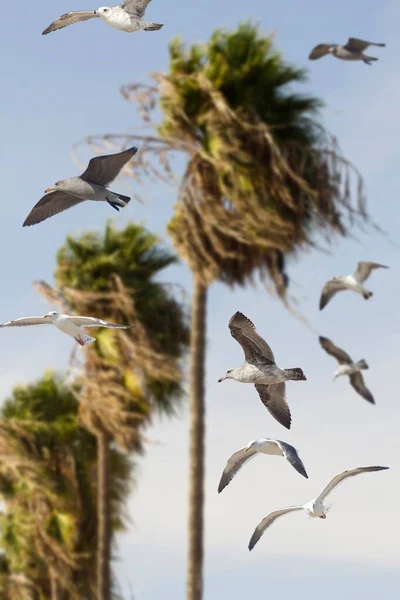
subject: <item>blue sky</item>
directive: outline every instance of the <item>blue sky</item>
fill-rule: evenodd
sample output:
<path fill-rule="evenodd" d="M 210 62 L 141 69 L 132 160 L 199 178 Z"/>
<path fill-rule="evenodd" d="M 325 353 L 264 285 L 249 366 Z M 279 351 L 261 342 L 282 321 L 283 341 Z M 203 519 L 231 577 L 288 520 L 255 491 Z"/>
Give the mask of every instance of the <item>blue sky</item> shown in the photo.
<path fill-rule="evenodd" d="M 146 13 L 149 19 L 166 24 L 158 33 L 125 34 L 95 20 L 41 37 L 41 31 L 55 18 L 69 10 L 97 8 L 87 0 L 82 5 L 66 0 L 40 0 L 34 3 L 8 3 L 3 7 L 2 56 L 2 93 L 0 97 L 2 202 L 0 241 L 3 286 L 0 298 L 0 321 L 49 311 L 30 283 L 39 277 L 51 282 L 56 252 L 68 233 L 103 228 L 105 220 L 114 215 L 110 207 L 87 203 L 32 228 L 21 228 L 23 220 L 49 185 L 78 171 L 71 157 L 71 146 L 91 134 L 137 132 L 140 123 L 135 111 L 118 93 L 123 83 L 148 81 L 148 73 L 168 69 L 168 41 L 178 33 L 186 42 L 205 41 L 215 27 L 233 27 L 250 16 L 267 33 L 276 29 L 276 44 L 288 60 L 309 68 L 309 81 L 303 88 L 327 102 L 320 119 L 339 139 L 343 152 L 365 176 L 370 212 L 390 237 L 358 234 L 358 241 L 339 242 L 329 254 L 308 253 L 290 264 L 291 289 L 311 327 L 307 329 L 261 288 L 231 291 L 217 284 L 210 291 L 207 371 L 206 554 L 205 599 L 219 600 L 222 595 L 238 600 L 249 594 L 279 595 L 282 600 L 295 596 L 300 599 L 335 598 L 344 592 L 367 600 L 389 596 L 400 583 L 398 548 L 400 529 L 398 517 L 400 443 L 397 426 L 400 416 L 395 372 L 399 365 L 398 284 L 400 267 L 398 233 L 400 222 L 398 206 L 400 153 L 396 133 L 400 127 L 399 6 L 396 1 L 340 0 L 332 2 L 286 0 L 274 4 L 256 0 L 221 2 L 202 0 L 195 2 L 153 0 Z M 131 585 L 137 599 L 152 600 L 161 597 L 185 598 L 187 495 L 187 412 L 183 410 L 179 420 L 157 422 L 149 432 L 148 453 L 141 461 L 139 487 L 128 503 L 133 525 L 119 540 L 117 571 L 125 591 Z M 228 333 L 227 322 L 236 309 L 244 312 L 270 342 L 280 365 L 302 367 L 308 381 L 288 384 L 288 399 L 293 415 L 293 429 L 288 433 L 269 416 L 253 389 L 229 380 L 217 385 L 218 377 L 242 360 L 241 350 Z M 39 378 L 46 367 L 64 369 L 72 347 L 70 340 L 54 331 L 1 331 L 3 351 L 0 373 L 0 396 L 5 397 L 15 383 Z M 246 547 L 254 527 L 270 510 L 311 499 L 336 472 L 366 464 L 388 464 L 392 471 L 360 477 L 341 486 L 330 501 L 336 504 L 325 521 L 311 522 L 302 514 L 291 515 L 276 523 L 251 554 Z M 248 441 L 263 436 L 282 438 L 298 448 L 311 478 L 306 482 L 280 459 L 262 457 L 247 467 L 221 495 L 215 493 L 220 474 L 229 455 Z M 358 260 L 370 260 L 389 265 L 391 270 L 374 273 L 367 285 L 375 294 L 369 303 L 350 293 L 339 296 L 320 314 L 317 309 L 320 288 L 331 275 L 350 273 Z M 371 366 L 365 378 L 377 401 L 372 407 L 354 393 L 345 380 L 330 381 L 336 363 L 319 349 L 317 334 L 326 335 L 356 358 L 366 358 Z M 174 199 L 174 191 L 161 185 L 150 185 L 143 206 L 133 201 L 114 221 L 122 226 L 128 218 L 138 220 L 164 238 Z M 342 42 L 351 36 L 387 43 L 387 48 L 370 51 L 381 59 L 371 67 L 338 61 L 331 57 L 311 64 L 307 59 L 310 48 L 320 42 Z M 171 269 L 165 277 L 190 289 L 190 277 L 185 265 Z M 132 181 L 120 179 L 112 187 L 122 193 L 132 192 Z"/>

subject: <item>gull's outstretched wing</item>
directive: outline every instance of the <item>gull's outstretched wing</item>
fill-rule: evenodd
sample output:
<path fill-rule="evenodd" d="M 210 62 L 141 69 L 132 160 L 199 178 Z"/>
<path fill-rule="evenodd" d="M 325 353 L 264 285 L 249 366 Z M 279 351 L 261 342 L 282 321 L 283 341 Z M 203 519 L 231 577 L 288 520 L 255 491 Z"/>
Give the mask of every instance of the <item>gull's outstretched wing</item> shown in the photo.
<path fill-rule="evenodd" d="M 51 320 L 47 318 L 39 317 L 25 317 L 7 322 L 0 325 L 0 327 L 18 327 L 48 324 L 52 325 L 53 324 Z"/>
<path fill-rule="evenodd" d="M 54 191 L 45 195 L 41 199 L 33 208 L 23 223 L 23 227 L 37 224 L 57 214 L 66 210 L 71 207 L 84 201 L 84 200 L 67 192 L 59 191 Z"/>
<path fill-rule="evenodd" d="M 326 306 L 336 293 L 340 292 L 345 290 L 347 288 L 339 281 L 331 279 L 327 282 L 324 287 L 321 294 L 319 308 L 321 310 Z"/>
<path fill-rule="evenodd" d="M 361 52 L 368 48 L 370 46 L 374 46 L 383 47 L 387 45 L 383 43 L 376 43 L 370 42 L 355 38 L 349 38 L 347 42 L 344 46 L 344 48 L 345 48 L 351 52 Z"/>
<path fill-rule="evenodd" d="M 114 154 L 94 157 L 90 160 L 87 168 L 80 177 L 85 181 L 105 186 L 111 183 L 117 176 L 125 164 L 137 153 L 138 149 L 137 147 L 133 147 L 124 151 Z"/>
<path fill-rule="evenodd" d="M 91 19 L 100 17 L 95 11 L 72 11 L 61 16 L 52 22 L 42 33 L 43 36 L 49 33 L 68 26 L 72 24 Z"/>
<path fill-rule="evenodd" d="M 285 383 L 279 383 L 281 384 L 273 385 L 255 384 L 255 386 L 263 403 L 275 419 L 282 425 L 288 429 L 290 429 L 291 423 L 291 416 L 289 407 L 286 401 L 285 387 Z"/>
<path fill-rule="evenodd" d="M 244 465 L 258 454 L 257 450 L 254 448 L 246 448 L 246 447 L 239 450 L 232 454 L 227 463 L 222 474 L 219 484 L 218 489 L 218 493 L 222 492 L 224 488 L 228 485 L 233 478 Z"/>
<path fill-rule="evenodd" d="M 375 466 L 371 466 L 367 467 L 361 467 L 350 470 L 347 470 L 333 477 L 326 487 L 324 488 L 315 500 L 323 502 L 327 495 L 337 486 L 346 479 L 363 473 L 370 472 L 385 470 L 389 469 L 389 467 Z"/>
<path fill-rule="evenodd" d="M 389 267 L 377 263 L 369 262 L 357 262 L 357 268 L 353 275 L 357 282 L 361 283 L 365 281 L 370 275 L 373 270 L 379 268 L 383 268 L 388 269 Z"/>
<path fill-rule="evenodd" d="M 326 337 L 320 336 L 319 341 L 321 346 L 327 353 L 336 358 L 339 364 L 352 364 L 352 359 L 346 352 L 335 345 L 334 345 L 332 341 Z"/>
<path fill-rule="evenodd" d="M 333 44 L 318 44 L 318 45 L 314 47 L 310 53 L 308 58 L 311 60 L 315 60 L 325 56 L 330 53 L 331 48 L 333 48 L 337 45 Z"/>
<path fill-rule="evenodd" d="M 350 375 L 350 382 L 353 388 L 365 399 L 374 405 L 375 403 L 374 399 L 370 390 L 366 387 L 363 376 L 359 371 Z"/>
<path fill-rule="evenodd" d="M 136 327 L 136 325 L 133 326 L 129 325 L 120 325 L 104 321 L 98 318 L 82 316 L 69 316 L 69 319 L 79 326 L 84 327 L 100 327 L 120 329 L 132 329 Z"/>
<path fill-rule="evenodd" d="M 124 0 L 120 6 L 127 12 L 132 15 L 136 15 L 140 18 L 143 18 L 146 9 L 151 0 Z"/>
<path fill-rule="evenodd" d="M 282 452 L 283 457 L 287 459 L 290 464 L 302 475 L 306 478 L 308 478 L 308 476 L 303 463 L 299 456 L 297 451 L 294 447 L 287 443 L 279 440 L 270 440 L 275 442 L 278 445 Z"/>
<path fill-rule="evenodd" d="M 249 363 L 258 363 L 262 362 L 267 363 L 274 363 L 275 361 L 273 353 L 266 341 L 258 334 L 253 323 L 244 315 L 238 311 L 232 317 L 229 322 L 229 327 L 232 337 L 242 346 L 245 356 L 246 361 Z"/>
<path fill-rule="evenodd" d="M 256 528 L 250 540 L 248 547 L 250 551 L 252 550 L 264 533 L 268 527 L 272 525 L 276 519 L 285 514 L 295 511 L 303 510 L 303 506 L 294 506 L 285 508 L 272 512 L 265 517 L 259 524 Z"/>

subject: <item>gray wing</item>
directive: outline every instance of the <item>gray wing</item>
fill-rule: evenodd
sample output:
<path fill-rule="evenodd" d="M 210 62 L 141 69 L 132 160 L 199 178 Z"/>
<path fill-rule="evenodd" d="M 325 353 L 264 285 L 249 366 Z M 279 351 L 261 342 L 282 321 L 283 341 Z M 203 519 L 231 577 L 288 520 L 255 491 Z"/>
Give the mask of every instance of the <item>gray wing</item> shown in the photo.
<path fill-rule="evenodd" d="M 324 488 L 315 500 L 323 502 L 327 495 L 338 485 L 343 481 L 348 478 L 360 474 L 367 472 L 373 472 L 377 471 L 386 470 L 390 467 L 374 466 L 369 467 L 361 467 L 354 469 L 345 471 L 333 477 L 326 487 Z"/>
<path fill-rule="evenodd" d="M 371 273 L 374 269 L 381 268 L 388 269 L 389 267 L 377 263 L 371 262 L 357 262 L 357 268 L 353 275 L 356 280 L 361 283 L 365 281 L 369 277 Z"/>
<path fill-rule="evenodd" d="M 137 147 L 133 147 L 119 153 L 95 157 L 90 160 L 87 168 L 80 177 L 85 181 L 99 184 L 105 187 L 115 179 L 125 164 L 137 153 L 138 149 Z"/>
<path fill-rule="evenodd" d="M 49 193 L 42 197 L 40 201 L 33 208 L 23 223 L 23 227 L 33 225 L 41 222 L 57 214 L 66 210 L 71 207 L 84 201 L 84 200 L 67 192 L 59 191 L 55 191 Z"/>
<path fill-rule="evenodd" d="M 19 327 L 37 325 L 49 324 L 53 324 L 51 320 L 46 318 L 40 317 L 24 317 L 18 319 L 7 322 L 0 325 L 0 327 Z"/>
<path fill-rule="evenodd" d="M 42 33 L 43 36 L 49 33 L 68 26 L 72 24 L 91 19 L 100 17 L 95 11 L 74 11 L 65 14 L 61 16 L 52 22 Z"/>
<path fill-rule="evenodd" d="M 132 329 L 137 326 L 124 325 L 120 325 L 108 322 L 97 318 L 81 316 L 72 316 L 68 318 L 78 326 L 89 327 L 100 327 L 120 329 Z"/>
<path fill-rule="evenodd" d="M 311 60 L 315 60 L 325 56 L 330 53 L 330 49 L 335 47 L 337 45 L 335 44 L 318 44 L 318 45 L 314 47 L 312 51 L 310 53 L 308 58 Z"/>
<path fill-rule="evenodd" d="M 143 18 L 146 9 L 151 0 L 124 0 L 120 6 L 127 12 L 132 15 L 136 15 L 140 18 Z"/>
<path fill-rule="evenodd" d="M 290 429 L 291 423 L 291 415 L 289 407 L 286 401 L 285 387 L 285 383 L 279 383 L 281 384 L 273 385 L 255 384 L 255 387 L 259 394 L 261 400 L 272 415 L 279 423 L 288 429 Z"/>
<path fill-rule="evenodd" d="M 347 43 L 344 45 L 344 49 L 345 48 L 351 52 L 361 52 L 366 49 L 370 46 L 376 46 L 383 47 L 387 44 L 381 43 L 375 43 L 355 38 L 349 38 Z"/>
<path fill-rule="evenodd" d="M 252 550 L 264 533 L 268 527 L 272 525 L 276 519 L 285 514 L 295 511 L 303 510 L 303 506 L 294 506 L 285 508 L 272 512 L 265 517 L 259 524 L 256 528 L 250 540 L 248 547 L 250 551 Z"/>
<path fill-rule="evenodd" d="M 218 488 L 218 493 L 222 492 L 224 488 L 228 485 L 233 478 L 243 466 L 258 454 L 257 450 L 253 448 L 245 449 L 247 448 L 243 448 L 232 454 L 232 455 L 228 460 L 221 477 Z"/>
<path fill-rule="evenodd" d="M 250 363 L 257 363 L 261 362 L 274 363 L 275 361 L 273 353 L 266 341 L 258 334 L 253 323 L 239 311 L 232 316 L 229 322 L 229 327 L 232 337 L 242 346 L 245 356 L 246 361 Z"/>
<path fill-rule="evenodd" d="M 325 285 L 322 291 L 320 299 L 319 309 L 322 310 L 326 306 L 336 293 L 340 292 L 345 290 L 346 288 L 341 282 L 334 280 L 329 280 Z"/>
<path fill-rule="evenodd" d="M 352 387 L 365 399 L 371 403 L 375 404 L 374 398 L 368 388 L 366 387 L 363 376 L 360 372 L 356 372 L 349 376 Z"/>
<path fill-rule="evenodd" d="M 327 353 L 336 358 L 339 364 L 351 364 L 352 360 L 350 356 L 343 350 L 334 345 L 332 341 L 326 337 L 320 336 L 319 341 L 321 346 Z"/>
<path fill-rule="evenodd" d="M 275 440 L 276 443 L 280 448 L 284 456 L 293 467 L 302 475 L 306 478 L 308 478 L 308 476 L 303 463 L 299 456 L 297 451 L 294 447 L 289 444 L 279 440 Z"/>

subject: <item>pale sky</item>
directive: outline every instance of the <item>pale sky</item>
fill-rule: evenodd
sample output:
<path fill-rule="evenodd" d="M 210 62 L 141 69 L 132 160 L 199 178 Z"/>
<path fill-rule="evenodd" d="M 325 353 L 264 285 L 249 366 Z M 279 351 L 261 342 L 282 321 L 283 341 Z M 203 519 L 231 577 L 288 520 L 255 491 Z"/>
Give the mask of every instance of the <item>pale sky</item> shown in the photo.
<path fill-rule="evenodd" d="M 51 281 L 56 252 L 68 233 L 103 228 L 106 219 L 117 214 L 107 205 L 84 204 L 29 229 L 20 226 L 47 186 L 79 172 L 71 157 L 71 146 L 90 134 L 138 132 L 139 120 L 133 107 L 118 94 L 122 83 L 148 82 L 148 74 L 168 68 L 167 42 L 179 33 L 186 42 L 206 41 L 215 27 L 232 27 L 251 16 L 266 34 L 277 28 L 276 43 L 288 60 L 309 68 L 309 80 L 303 90 L 323 98 L 327 105 L 321 116 L 329 130 L 338 136 L 343 152 L 365 176 L 370 213 L 390 237 L 358 234 L 359 241 L 340 241 L 329 254 L 309 253 L 290 263 L 291 289 L 311 327 L 305 327 L 262 289 L 230 290 L 215 284 L 210 291 L 206 385 L 207 399 L 206 521 L 205 600 L 242 600 L 250 595 L 313 600 L 343 596 L 369 600 L 392 597 L 400 589 L 399 538 L 400 458 L 398 386 L 395 379 L 400 339 L 397 296 L 400 266 L 398 235 L 400 220 L 398 208 L 400 153 L 396 133 L 400 126 L 399 4 L 393 1 L 347 0 L 326 3 L 319 0 L 267 2 L 256 0 L 222 2 L 214 0 L 151 2 L 146 17 L 166 25 L 160 32 L 127 35 L 95 19 L 42 37 L 40 32 L 55 18 L 69 10 L 97 8 L 89 2 L 73 4 L 68 0 L 42 0 L 32 3 L 8 3 L 3 7 L 2 56 L 1 132 L 2 217 L 0 227 L 3 284 L 0 299 L 0 322 L 51 310 L 32 289 L 31 281 L 41 278 Z M 178 420 L 158 422 L 146 433 L 152 442 L 140 463 L 138 487 L 128 504 L 133 524 L 119 540 L 117 574 L 126 593 L 131 587 L 137 600 L 185 597 L 186 555 L 188 422 L 186 409 Z M 247 314 L 271 345 L 282 367 L 301 366 L 308 381 L 288 383 L 287 393 L 293 419 L 292 430 L 288 432 L 269 415 L 252 386 L 216 379 L 242 361 L 242 351 L 229 334 L 228 320 L 237 309 Z M 5 397 L 16 383 L 40 377 L 46 367 L 64 370 L 73 344 L 55 330 L 2 330 L 3 355 L 0 376 L 0 396 Z M 390 465 L 391 471 L 364 475 L 346 482 L 328 498 L 334 505 L 326 520 L 310 520 L 300 512 L 278 520 L 250 554 L 246 546 L 255 527 L 267 513 L 283 506 L 305 502 L 316 495 L 333 475 L 345 469 L 372 464 Z M 285 440 L 297 447 L 309 474 L 309 481 L 301 477 L 282 459 L 262 456 L 248 465 L 220 496 L 215 492 L 224 464 L 232 452 L 261 435 Z M 352 293 L 340 294 L 321 314 L 318 310 L 319 290 L 330 276 L 351 272 L 358 260 L 373 260 L 390 266 L 390 270 L 373 273 L 366 287 L 375 293 L 368 302 Z M 365 379 L 377 401 L 372 407 L 353 391 L 344 378 L 331 383 L 336 362 L 319 348 L 318 333 L 329 337 L 357 360 L 365 357 L 370 366 Z M 154 184 L 148 186 L 145 206 L 134 201 L 114 219 L 122 227 L 128 218 L 142 222 L 170 243 L 164 231 L 175 199 L 174 190 Z M 361 63 L 345 63 L 329 57 L 311 64 L 306 56 L 317 42 L 344 42 L 350 35 L 388 44 L 370 51 L 380 59 L 371 68 Z M 190 293 L 190 275 L 185 265 L 168 270 L 164 279 L 182 284 Z M 129 195 L 133 183 L 119 179 L 112 188 Z"/>

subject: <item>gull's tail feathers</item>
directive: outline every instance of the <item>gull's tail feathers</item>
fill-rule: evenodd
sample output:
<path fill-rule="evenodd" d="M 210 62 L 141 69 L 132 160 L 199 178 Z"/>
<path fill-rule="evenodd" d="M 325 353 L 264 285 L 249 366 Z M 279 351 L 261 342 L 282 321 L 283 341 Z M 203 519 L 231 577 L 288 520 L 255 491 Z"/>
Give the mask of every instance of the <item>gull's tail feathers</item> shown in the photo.
<path fill-rule="evenodd" d="M 366 64 L 371 66 L 371 61 L 375 61 L 379 60 L 379 59 L 375 57 L 366 56 L 363 58 L 363 62 Z"/>
<path fill-rule="evenodd" d="M 163 26 L 163 24 L 152 23 L 152 24 L 145 28 L 144 27 L 144 31 L 155 31 L 160 30 Z"/>
<path fill-rule="evenodd" d="M 288 375 L 290 380 L 306 380 L 306 377 L 303 372 L 301 368 L 291 368 L 289 369 L 285 369 L 285 373 Z"/>
<path fill-rule="evenodd" d="M 366 300 L 370 299 L 373 295 L 373 292 L 368 291 L 364 291 L 363 294 L 362 293 L 364 299 Z"/>
<path fill-rule="evenodd" d="M 92 337 L 82 332 L 78 337 L 73 338 L 82 346 L 92 343 L 97 340 L 96 339 L 95 337 Z"/>

